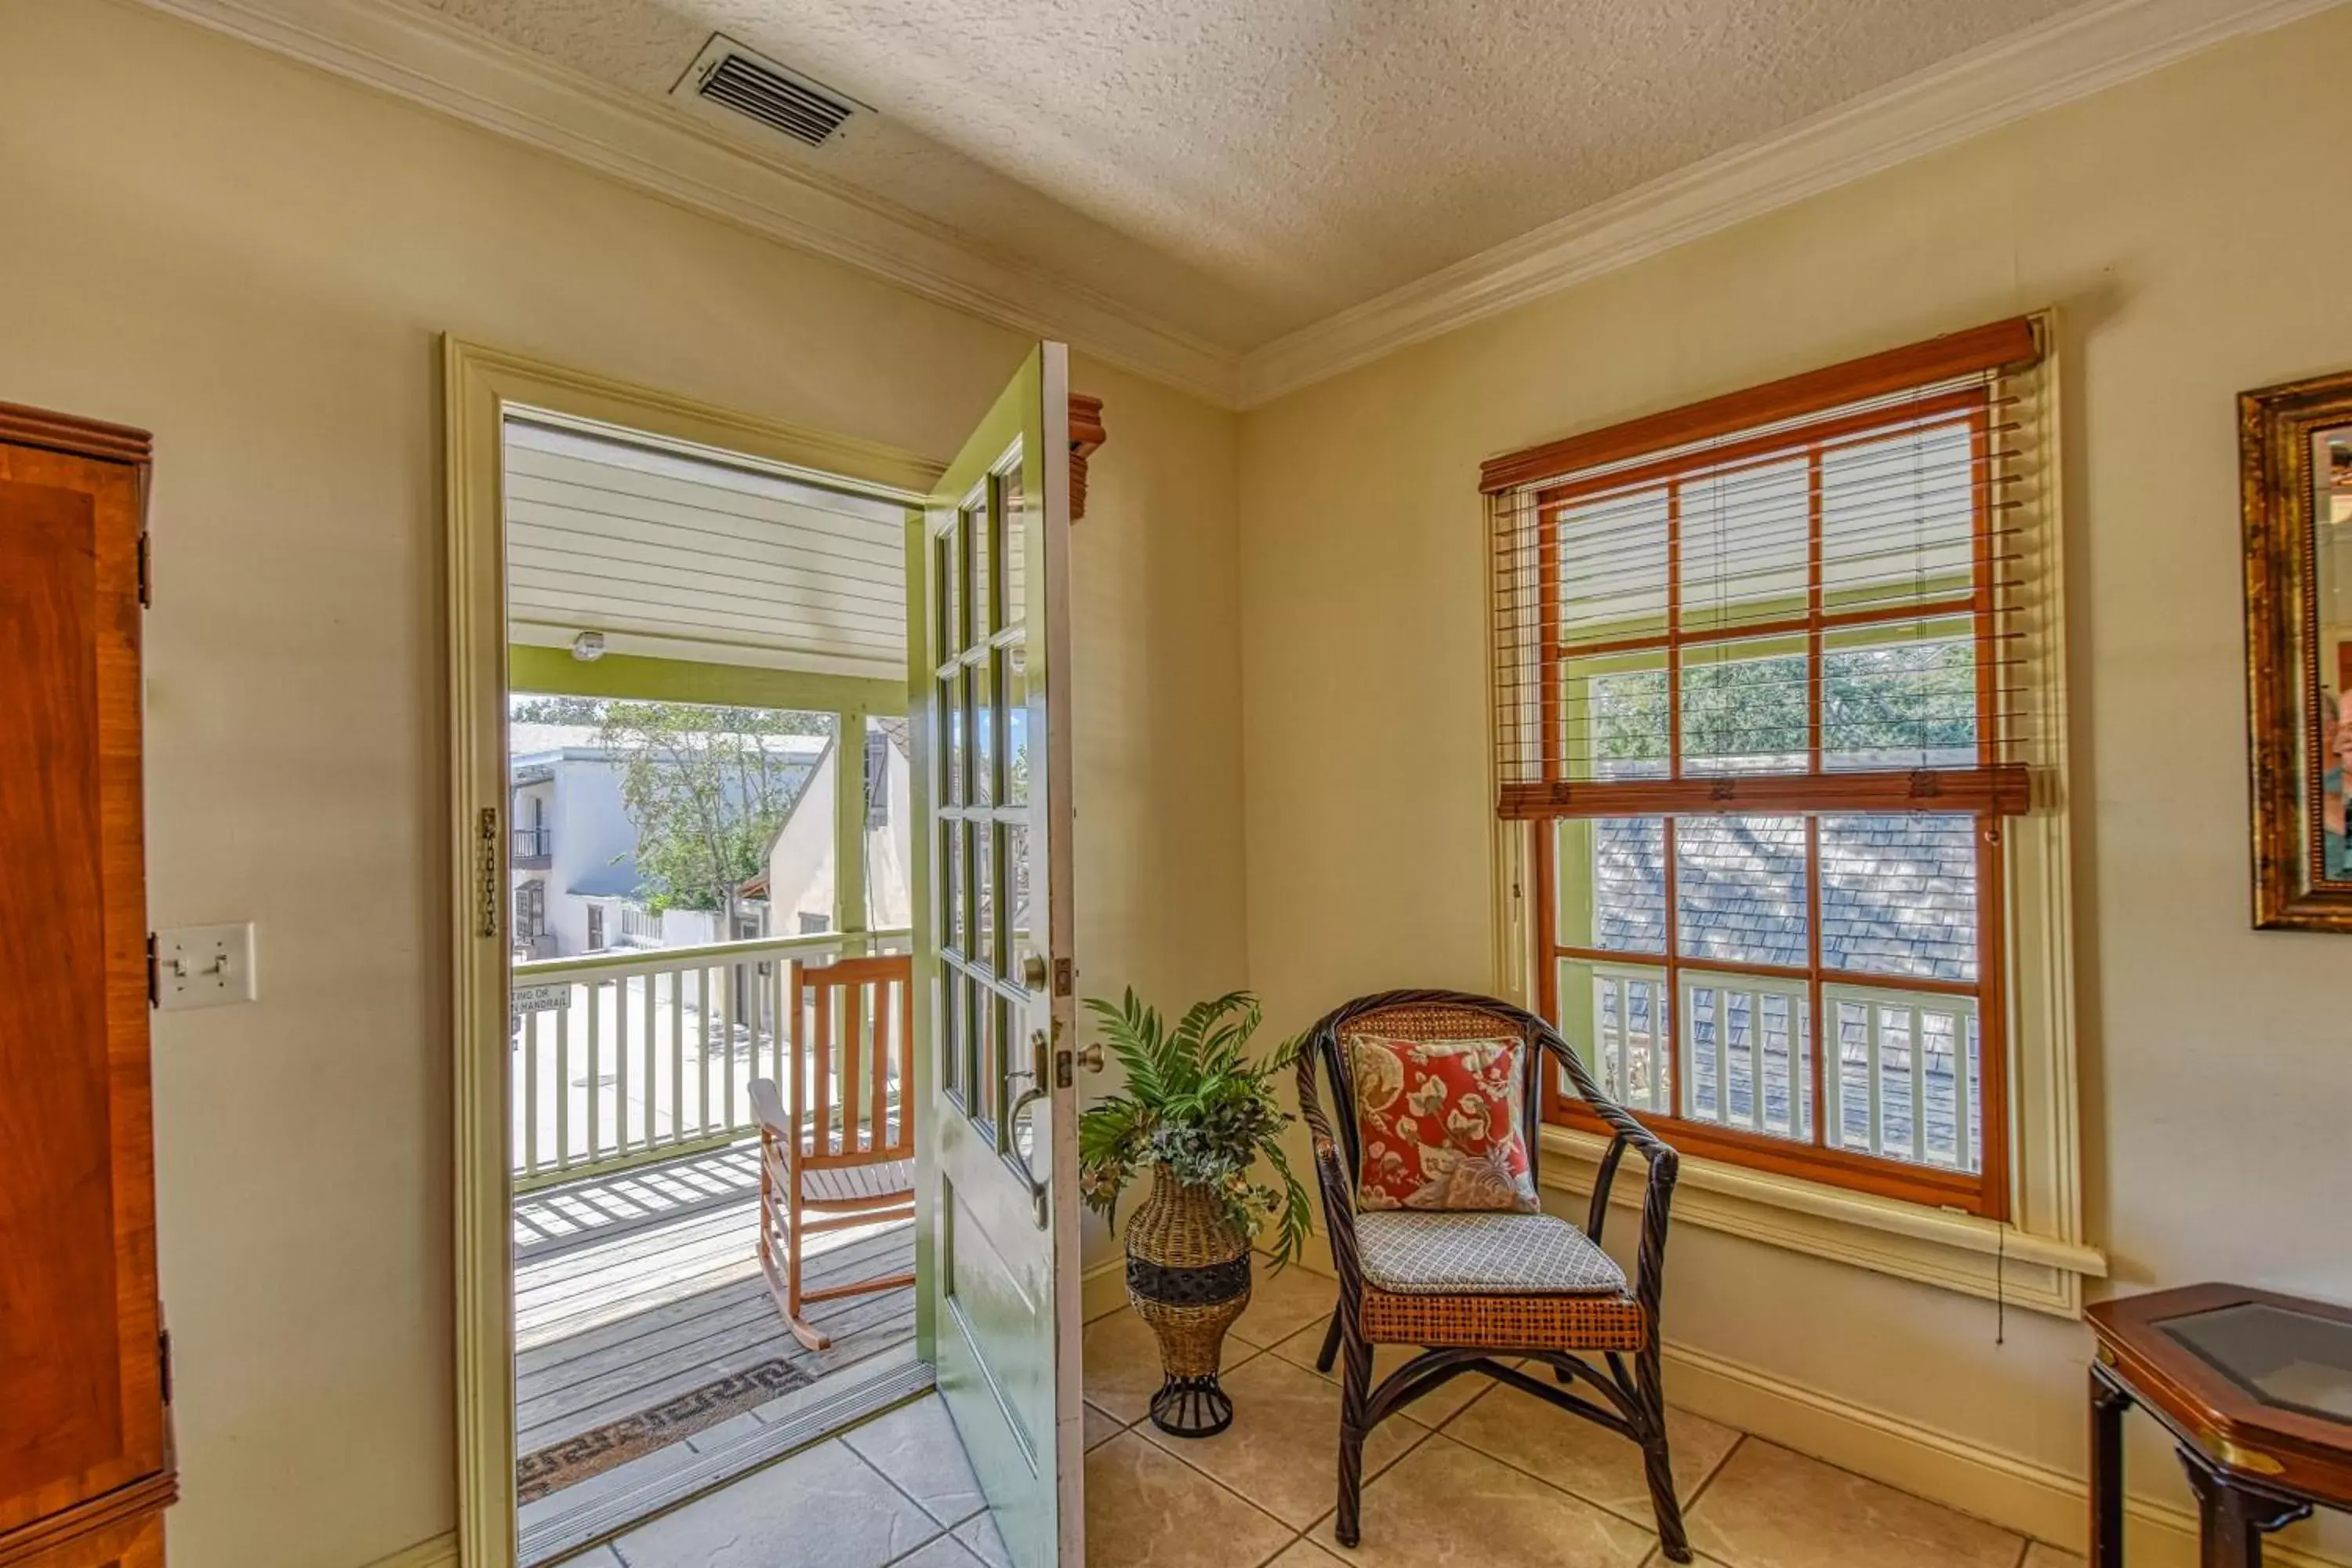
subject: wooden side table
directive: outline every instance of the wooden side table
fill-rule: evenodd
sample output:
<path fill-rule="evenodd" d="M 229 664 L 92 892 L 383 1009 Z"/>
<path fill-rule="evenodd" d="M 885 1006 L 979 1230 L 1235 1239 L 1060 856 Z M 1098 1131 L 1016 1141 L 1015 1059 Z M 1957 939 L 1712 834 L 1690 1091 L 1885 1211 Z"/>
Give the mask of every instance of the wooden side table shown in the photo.
<path fill-rule="evenodd" d="M 2308 1514 L 2315 1505 L 2352 1510 L 2352 1310 L 2242 1287 L 2210 1283 L 2095 1304 L 2086 1313 L 2098 1341 L 2091 1377 L 2091 1568 L 2121 1568 L 2123 1561 L 2123 1415 L 2136 1404 L 2169 1429 L 2200 1506 L 2202 1563 L 2209 1568 L 2252 1568 L 2262 1562 L 2263 1536 Z"/>

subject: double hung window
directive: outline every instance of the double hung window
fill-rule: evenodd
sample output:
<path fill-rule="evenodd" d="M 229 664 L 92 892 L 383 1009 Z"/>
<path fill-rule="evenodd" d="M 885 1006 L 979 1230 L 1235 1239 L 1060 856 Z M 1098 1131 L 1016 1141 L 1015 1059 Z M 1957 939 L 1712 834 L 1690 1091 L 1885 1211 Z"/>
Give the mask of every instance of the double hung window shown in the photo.
<path fill-rule="evenodd" d="M 1498 810 L 1526 826 L 1531 992 L 1612 1093 L 1691 1152 L 2000 1219 L 2008 1214 L 2010 1125 L 2008 823 L 2030 809 L 2046 718 L 2031 679 L 2044 584 L 2034 519 L 2046 465 L 2017 408 L 2034 395 L 2038 324 L 2022 318 L 1497 459 L 1485 474 L 1495 525 Z M 1555 1083 L 1549 1114 L 1574 1126 L 1585 1114 Z"/>

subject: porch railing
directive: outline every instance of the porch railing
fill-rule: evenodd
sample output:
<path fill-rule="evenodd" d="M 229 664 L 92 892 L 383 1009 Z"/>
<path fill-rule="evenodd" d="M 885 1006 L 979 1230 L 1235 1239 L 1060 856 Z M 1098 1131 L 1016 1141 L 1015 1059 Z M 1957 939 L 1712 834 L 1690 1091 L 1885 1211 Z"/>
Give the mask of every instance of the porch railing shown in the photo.
<path fill-rule="evenodd" d="M 1694 966 L 1680 973 L 1680 996 L 1671 996 L 1662 971 L 1650 966 L 1594 963 L 1591 970 L 1592 1065 L 1604 1089 L 1633 1110 L 1802 1142 L 1813 1141 L 1815 1026 L 1807 984 L 1801 980 L 1711 973 Z M 1822 1076 L 1827 1117 L 1825 1142 L 1835 1147 L 1917 1164 L 1973 1173 L 1980 1168 L 1983 1110 L 1978 1004 L 1969 996 L 1830 981 L 1822 986 L 1821 1003 L 1832 1026 L 1834 1053 Z"/>
<path fill-rule="evenodd" d="M 747 1089 L 755 1077 L 779 1078 L 790 1042 L 782 985 L 788 963 L 820 963 L 840 957 L 908 950 L 908 933 L 898 931 L 793 937 L 522 963 L 512 965 L 511 1166 L 519 1192 L 724 1144 L 755 1130 Z"/>

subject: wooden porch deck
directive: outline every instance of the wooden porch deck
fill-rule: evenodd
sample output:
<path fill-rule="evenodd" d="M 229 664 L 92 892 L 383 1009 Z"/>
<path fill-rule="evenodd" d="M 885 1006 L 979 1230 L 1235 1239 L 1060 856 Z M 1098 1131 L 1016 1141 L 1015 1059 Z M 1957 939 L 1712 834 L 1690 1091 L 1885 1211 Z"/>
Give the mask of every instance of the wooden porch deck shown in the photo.
<path fill-rule="evenodd" d="M 809 1352 L 787 1331 L 760 1268 L 757 1254 L 757 1148 L 739 1147 L 526 1194 L 515 1203 L 517 1453 L 528 1454 L 638 1413 L 736 1372 L 781 1357 L 816 1379 L 907 1344 L 914 1336 L 914 1295 L 908 1288 L 821 1303 L 810 1317 L 835 1341 L 825 1352 Z M 813 1237 L 807 1269 L 809 1286 L 912 1268 L 912 1224 L 901 1222 Z"/>

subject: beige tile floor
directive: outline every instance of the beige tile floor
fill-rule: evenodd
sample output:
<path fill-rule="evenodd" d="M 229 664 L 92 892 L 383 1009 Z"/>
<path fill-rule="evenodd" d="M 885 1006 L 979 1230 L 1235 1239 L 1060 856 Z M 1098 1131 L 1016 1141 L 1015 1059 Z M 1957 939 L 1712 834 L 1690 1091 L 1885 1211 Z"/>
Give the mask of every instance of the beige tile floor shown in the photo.
<path fill-rule="evenodd" d="M 1100 1568 L 1653 1568 L 1663 1565 L 1639 1459 L 1632 1446 L 1519 1391 L 1465 1375 L 1383 1424 L 1367 1444 L 1362 1543 L 1339 1549 L 1330 1528 L 1339 1397 L 1336 1382 L 1313 1371 L 1333 1287 L 1300 1271 L 1260 1277 L 1252 1306 L 1227 1342 L 1224 1381 L 1237 1405 L 1234 1426 L 1213 1439 L 1187 1441 L 1162 1435 L 1146 1418 L 1160 1373 L 1150 1330 L 1123 1307 L 1087 1324 L 1085 1344 L 1087 1532 L 1089 1562 Z M 565 1568 L 1010 1568 L 944 1407 L 929 1395 L 774 1464 L 572 1560 Z M 1691 1542 L 1707 1568 L 2082 1568 L 2079 1558 L 1676 1409 L 1668 1419 Z M 1376 1364 L 1383 1372 L 1403 1353 L 1384 1351 Z"/>
<path fill-rule="evenodd" d="M 946 1409 L 936 1395 L 927 1395 L 765 1467 L 566 1562 L 562 1568 L 1011 1568 Z"/>
<path fill-rule="evenodd" d="M 1109 1568 L 1653 1568 L 1663 1563 L 1638 1456 L 1631 1445 L 1529 1395 L 1473 1374 L 1458 1378 L 1378 1427 L 1367 1445 L 1362 1542 L 1355 1551 L 1339 1549 L 1330 1531 L 1339 1399 L 1336 1383 L 1312 1370 L 1331 1302 L 1331 1284 L 1303 1271 L 1260 1275 L 1252 1306 L 1227 1341 L 1224 1381 L 1237 1405 L 1234 1426 L 1214 1438 L 1185 1441 L 1159 1433 L 1145 1417 L 1160 1373 L 1150 1330 L 1123 1307 L 1088 1324 L 1086 1342 L 1087 1541 L 1089 1562 Z M 1677 1484 L 1693 1547 L 1710 1568 L 2081 1568 L 2080 1558 L 1675 1409 L 1668 1416 Z M 1384 1350 L 1375 1360 L 1379 1376 L 1405 1352 Z"/>

